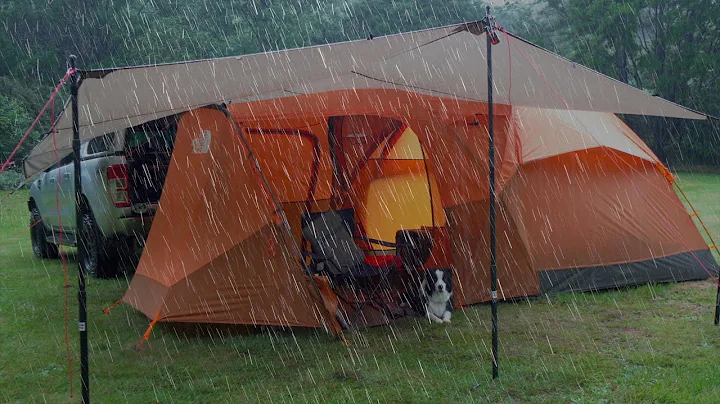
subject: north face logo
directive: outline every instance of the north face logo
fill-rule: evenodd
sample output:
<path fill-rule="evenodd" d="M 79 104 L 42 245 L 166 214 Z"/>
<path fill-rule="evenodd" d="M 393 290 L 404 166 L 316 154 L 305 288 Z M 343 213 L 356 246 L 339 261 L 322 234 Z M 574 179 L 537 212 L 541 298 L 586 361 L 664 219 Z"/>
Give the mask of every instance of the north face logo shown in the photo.
<path fill-rule="evenodd" d="M 211 132 L 208 130 L 202 130 L 199 135 L 195 137 L 192 141 L 193 153 L 196 154 L 201 154 L 208 153 L 210 147 L 211 139 Z"/>

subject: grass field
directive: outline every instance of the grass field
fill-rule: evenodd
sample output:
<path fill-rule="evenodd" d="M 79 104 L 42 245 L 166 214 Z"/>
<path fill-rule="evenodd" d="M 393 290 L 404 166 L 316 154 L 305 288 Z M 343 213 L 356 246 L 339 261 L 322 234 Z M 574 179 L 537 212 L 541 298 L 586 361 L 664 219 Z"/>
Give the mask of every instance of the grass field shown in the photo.
<path fill-rule="evenodd" d="M 455 314 L 451 327 L 437 326 L 413 319 L 400 320 L 391 326 L 370 329 L 350 336 L 354 343 L 348 347 L 329 339 L 322 331 L 297 330 L 245 333 L 235 330 L 196 327 L 181 330 L 160 323 L 141 352 L 132 349 L 148 326 L 148 319 L 128 305 L 118 305 L 108 317 L 101 312 L 120 297 L 128 286 L 124 279 L 88 281 L 91 395 L 98 402 L 378 402 L 638 402 L 717 403 L 720 396 L 720 329 L 712 325 L 715 286 L 711 281 L 637 287 L 625 290 L 538 298 L 500 305 L 501 333 L 501 378 L 494 382 L 490 379 L 489 339 L 489 306 L 479 305 Z M 30 248 L 24 192 L 20 192 L 0 207 L 0 402 L 79 402 L 79 374 L 75 261 L 70 261 L 71 281 L 69 315 L 75 398 L 69 399 L 68 366 L 65 354 L 63 269 L 59 261 L 34 259 Z M 717 197 L 720 193 L 720 175 L 682 175 L 682 184 L 714 234 L 720 235 Z"/>

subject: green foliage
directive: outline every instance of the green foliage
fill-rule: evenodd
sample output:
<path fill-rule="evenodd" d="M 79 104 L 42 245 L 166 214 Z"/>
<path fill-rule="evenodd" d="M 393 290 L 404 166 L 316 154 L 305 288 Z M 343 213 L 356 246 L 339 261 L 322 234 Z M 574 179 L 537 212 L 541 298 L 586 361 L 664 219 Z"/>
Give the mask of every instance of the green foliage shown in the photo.
<path fill-rule="evenodd" d="M 15 190 L 25 179 L 24 175 L 20 172 L 15 170 L 6 170 L 0 174 L 0 191 L 8 191 Z"/>
<path fill-rule="evenodd" d="M 0 164 L 4 163 L 10 156 L 10 154 L 22 137 L 30 123 L 29 115 L 19 102 L 0 94 Z M 24 146 L 19 155 L 22 156 L 22 152 L 28 148 Z"/>
<path fill-rule="evenodd" d="M 720 5 L 717 0 L 627 0 L 620 2 L 609 0 L 542 0 L 554 13 L 552 25 L 560 42 L 565 44 L 565 52 L 570 58 L 625 82 L 672 101 L 716 116 L 720 114 L 720 84 L 717 73 L 720 65 Z M 628 122 L 665 162 L 676 166 L 715 165 L 720 164 L 720 154 L 717 147 L 720 135 L 716 122 L 699 123 L 673 119 L 626 117 Z"/>

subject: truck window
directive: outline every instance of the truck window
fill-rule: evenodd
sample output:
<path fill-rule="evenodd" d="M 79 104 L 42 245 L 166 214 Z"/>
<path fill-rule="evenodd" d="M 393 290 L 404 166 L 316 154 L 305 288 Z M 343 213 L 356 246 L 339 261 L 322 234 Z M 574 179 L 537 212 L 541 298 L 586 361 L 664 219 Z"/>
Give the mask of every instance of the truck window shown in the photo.
<path fill-rule="evenodd" d="M 75 154 L 71 153 L 70 154 L 61 159 L 60 161 L 55 163 L 49 167 L 44 170 L 45 174 L 51 171 L 60 167 L 73 163 L 74 159 L 74 155 Z"/>
<path fill-rule="evenodd" d="M 68 165 L 74 162 L 74 154 L 72 153 L 60 160 L 59 165 L 60 167 Z"/>
<path fill-rule="evenodd" d="M 108 152 L 114 150 L 115 133 L 109 133 L 109 134 L 91 139 L 88 144 L 87 153 L 89 155 Z"/>
<path fill-rule="evenodd" d="M 168 159 L 171 154 L 177 130 L 177 116 L 172 116 L 153 121 L 128 129 L 126 133 L 125 142 L 125 150 L 127 156 L 143 155 L 148 154 L 165 155 Z"/>

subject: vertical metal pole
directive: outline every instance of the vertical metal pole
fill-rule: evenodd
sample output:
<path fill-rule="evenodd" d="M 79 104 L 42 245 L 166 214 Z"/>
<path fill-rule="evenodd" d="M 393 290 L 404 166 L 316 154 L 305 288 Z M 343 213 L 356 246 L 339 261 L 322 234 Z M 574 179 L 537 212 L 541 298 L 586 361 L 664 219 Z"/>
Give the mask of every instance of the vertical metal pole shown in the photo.
<path fill-rule="evenodd" d="M 496 237 L 495 177 L 494 123 L 493 108 L 493 87 L 492 64 L 492 42 L 489 29 L 486 36 L 487 44 L 487 63 L 488 97 L 488 122 L 489 144 L 488 154 L 489 166 L 489 212 L 490 234 L 490 254 L 491 288 L 492 336 L 492 371 L 493 379 L 497 379 L 499 375 L 498 362 L 498 323 L 497 306 L 498 302 L 497 289 Z M 486 21 L 487 27 L 492 27 L 490 11 L 490 6 L 486 6 Z"/>
<path fill-rule="evenodd" d="M 71 101 L 73 129 L 74 177 L 76 228 L 76 233 L 78 264 L 78 279 L 79 287 L 78 292 L 79 314 L 79 322 L 81 369 L 82 395 L 82 403 L 89 404 L 89 371 L 87 325 L 87 302 L 85 272 L 82 266 L 82 258 L 84 246 L 82 240 L 82 225 L 83 221 L 82 214 L 82 192 L 80 146 L 79 130 L 78 101 L 78 92 L 79 86 L 78 73 L 74 72 L 71 77 Z M 70 54 L 69 61 L 71 69 L 76 68 L 76 56 Z"/>
<path fill-rule="evenodd" d="M 716 306 L 715 310 L 714 323 L 716 326 L 720 324 L 720 282 L 718 285 L 716 297 Z"/>

